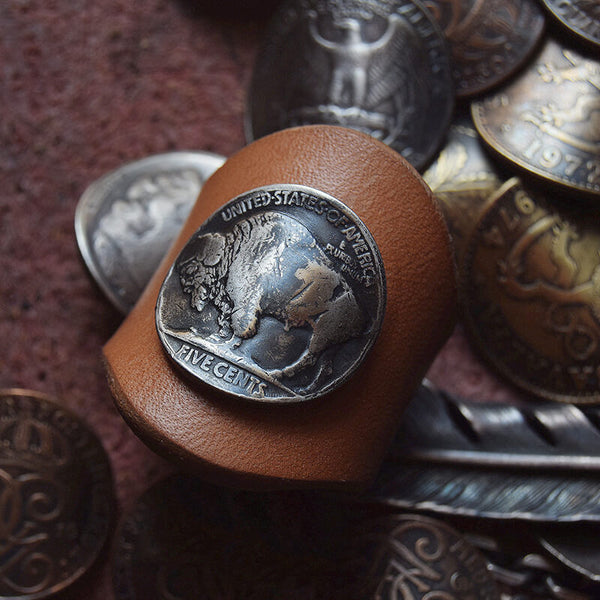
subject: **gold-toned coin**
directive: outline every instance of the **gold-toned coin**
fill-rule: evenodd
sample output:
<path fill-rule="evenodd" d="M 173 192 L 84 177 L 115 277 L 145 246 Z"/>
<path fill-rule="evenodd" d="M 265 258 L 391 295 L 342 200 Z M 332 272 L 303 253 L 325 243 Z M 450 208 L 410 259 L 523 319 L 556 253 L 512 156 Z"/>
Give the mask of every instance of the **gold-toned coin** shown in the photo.
<path fill-rule="evenodd" d="M 475 346 L 498 372 L 526 391 L 548 399 L 582 404 L 600 402 L 600 210 L 595 207 L 568 207 L 526 190 L 515 177 L 502 186 L 479 222 L 468 243 L 463 261 L 464 271 L 461 287 L 461 300 L 466 328 Z"/>
<path fill-rule="evenodd" d="M 425 0 L 424 4 L 433 15 L 444 32 L 450 48 L 453 76 L 457 96 L 463 98 L 482 93 L 501 83 L 523 66 L 531 55 L 544 32 L 545 16 L 543 11 L 535 0 Z"/>
<path fill-rule="evenodd" d="M 576 190 L 600 195 L 600 63 L 597 56 L 566 48 L 549 38 L 538 56 L 523 75 L 494 95 L 472 105 L 472 112 L 476 128 L 490 146 L 515 164 L 534 174 Z"/>
<path fill-rule="evenodd" d="M 453 242 L 456 257 L 460 258 L 464 250 L 465 241 L 476 224 L 489 196 L 499 188 L 502 182 L 495 167 L 489 160 L 482 147 L 478 134 L 469 115 L 463 115 L 451 126 L 445 146 L 429 169 L 422 176 L 434 193 L 443 211 Z"/>

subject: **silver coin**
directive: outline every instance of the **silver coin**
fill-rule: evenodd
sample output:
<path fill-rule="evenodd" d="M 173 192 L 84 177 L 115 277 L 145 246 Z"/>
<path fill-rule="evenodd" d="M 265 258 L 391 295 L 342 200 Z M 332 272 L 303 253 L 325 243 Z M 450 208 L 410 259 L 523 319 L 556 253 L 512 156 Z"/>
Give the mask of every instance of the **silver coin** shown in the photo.
<path fill-rule="evenodd" d="M 206 179 L 224 163 L 225 157 L 205 152 L 173 152 L 153 156 L 128 164 L 93 182 L 84 192 L 78 204 L 75 215 L 75 232 L 80 251 L 89 270 L 99 286 L 116 308 L 125 314 L 132 308 L 186 219 Z"/>
<path fill-rule="evenodd" d="M 234 396 L 265 402 L 293 402 L 312 399 L 333 390 L 347 380 L 363 360 L 379 332 L 385 308 L 385 275 L 382 260 L 376 242 L 360 218 L 340 201 L 318 190 L 298 185 L 282 184 L 255 189 L 236 197 L 211 216 L 192 237 L 173 264 L 159 293 L 156 311 L 156 325 L 160 339 L 171 359 L 194 377 Z"/>
<path fill-rule="evenodd" d="M 297 0 L 284 3 L 272 20 L 264 45 L 257 58 L 247 103 L 246 136 L 250 140 L 290 126 L 313 124 L 333 124 L 360 130 L 383 141 L 400 153 L 417 168 L 422 168 L 434 155 L 448 128 L 454 102 L 454 90 L 449 56 L 443 34 L 429 12 L 416 0 L 350 0 L 343 2 L 332 0 Z"/>

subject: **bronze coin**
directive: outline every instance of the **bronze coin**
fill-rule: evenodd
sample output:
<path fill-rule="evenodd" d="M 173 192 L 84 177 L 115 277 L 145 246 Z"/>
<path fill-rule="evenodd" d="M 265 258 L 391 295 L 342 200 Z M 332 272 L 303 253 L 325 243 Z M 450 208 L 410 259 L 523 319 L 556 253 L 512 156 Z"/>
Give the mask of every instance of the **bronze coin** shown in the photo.
<path fill-rule="evenodd" d="M 517 386 L 537 396 L 552 400 L 576 403 L 594 403 L 600 401 L 600 215 L 595 207 L 571 208 L 527 191 L 516 177 L 504 185 L 480 220 L 468 243 L 463 263 L 464 277 L 461 286 L 461 300 L 466 328 L 475 346 L 497 371 Z"/>
<path fill-rule="evenodd" d="M 468 114 L 456 119 L 451 127 L 444 147 L 434 162 L 423 175 L 425 182 L 430 186 L 444 213 L 453 241 L 455 255 L 459 259 L 463 252 L 466 240 L 476 224 L 488 198 L 500 187 L 501 183 L 496 167 L 489 160 L 483 149 L 477 132 Z"/>
<path fill-rule="evenodd" d="M 291 0 L 283 3 L 271 22 L 264 44 L 258 55 L 249 92 L 246 115 L 246 137 L 251 140 L 286 127 L 310 124 L 331 124 L 357 129 L 379 139 L 400 153 L 418 169 L 424 167 L 434 155 L 442 141 L 450 121 L 454 103 L 454 92 L 448 52 L 443 34 L 427 10 L 416 0 L 350 0 L 342 2 L 335 0 Z"/>
<path fill-rule="evenodd" d="M 377 583 L 375 591 L 368 597 L 377 600 L 432 600 L 436 599 L 459 600 L 500 600 L 500 595 L 497 585 L 488 570 L 488 563 L 483 554 L 464 539 L 454 528 L 439 520 L 419 515 L 401 514 L 382 519 L 376 524 L 369 523 L 370 536 L 374 549 L 370 578 Z"/>
<path fill-rule="evenodd" d="M 174 475 L 157 483 L 144 494 L 119 526 L 113 553 L 113 582 L 116 600 L 195 600 L 199 598 L 210 600 L 261 600 L 298 599 L 331 600 L 338 598 L 348 600 L 364 600 L 355 589 L 363 559 L 348 552 L 352 542 L 344 513 L 336 504 L 298 492 L 264 494 L 219 488 L 183 475 Z"/>
<path fill-rule="evenodd" d="M 562 26 L 566 27 L 571 32 L 575 34 L 586 41 L 600 46 L 600 3 L 596 0 L 542 0 L 546 7 Z"/>
<path fill-rule="evenodd" d="M 545 23 L 545 15 L 535 0 L 425 0 L 424 4 L 434 16 L 444 32 L 450 48 L 453 75 L 457 96 L 463 98 L 483 93 L 498 85 L 512 75 L 525 64 L 543 34 Z"/>
<path fill-rule="evenodd" d="M 0 391 L 0 562 L 0 598 L 23 599 L 31 600 L 45 598 L 64 590 L 84 574 L 96 560 L 107 539 L 112 519 L 113 503 L 112 475 L 108 458 L 99 440 L 79 419 L 44 395 L 26 390 L 11 389 Z"/>
<path fill-rule="evenodd" d="M 516 80 L 495 94 L 472 105 L 472 113 L 477 130 L 491 147 L 516 165 L 546 179 L 575 190 L 600 194 L 600 63 L 596 57 L 561 46 L 549 38 L 541 52 L 526 71 Z"/>

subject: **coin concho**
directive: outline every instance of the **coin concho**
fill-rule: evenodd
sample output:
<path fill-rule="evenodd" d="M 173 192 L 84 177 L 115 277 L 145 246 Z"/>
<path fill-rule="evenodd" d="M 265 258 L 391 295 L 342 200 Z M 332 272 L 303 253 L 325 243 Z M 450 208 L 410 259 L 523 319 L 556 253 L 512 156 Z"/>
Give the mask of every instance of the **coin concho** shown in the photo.
<path fill-rule="evenodd" d="M 160 290 L 156 307 L 156 325 L 159 337 L 169 357 L 186 372 L 217 389 L 238 397 L 263 402 L 294 402 L 310 400 L 328 393 L 346 381 L 359 366 L 374 343 L 382 324 L 386 298 L 385 271 L 377 244 L 361 219 L 342 202 L 319 190 L 299 185 L 283 184 L 257 188 L 234 198 L 210 217 L 190 239 L 173 264 Z"/>

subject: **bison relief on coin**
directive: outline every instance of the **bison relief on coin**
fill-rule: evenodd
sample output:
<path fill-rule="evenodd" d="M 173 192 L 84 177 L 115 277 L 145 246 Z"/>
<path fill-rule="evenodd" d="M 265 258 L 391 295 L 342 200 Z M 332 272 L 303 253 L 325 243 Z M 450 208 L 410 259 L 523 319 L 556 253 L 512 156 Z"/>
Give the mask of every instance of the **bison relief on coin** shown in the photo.
<path fill-rule="evenodd" d="M 380 254 L 373 237 L 358 216 L 340 201 L 318 190 L 301 186 L 284 184 L 255 189 L 233 199 L 210 217 L 192 237 L 173 264 L 160 291 L 156 311 L 157 332 L 168 355 L 187 372 L 218 389 L 239 397 L 268 402 L 292 402 L 312 399 L 328 392 L 345 382 L 359 365 L 373 344 L 380 329 L 385 307 L 385 274 Z"/>

